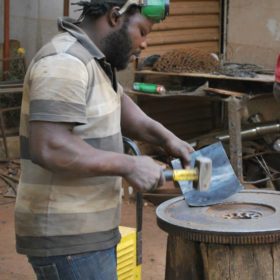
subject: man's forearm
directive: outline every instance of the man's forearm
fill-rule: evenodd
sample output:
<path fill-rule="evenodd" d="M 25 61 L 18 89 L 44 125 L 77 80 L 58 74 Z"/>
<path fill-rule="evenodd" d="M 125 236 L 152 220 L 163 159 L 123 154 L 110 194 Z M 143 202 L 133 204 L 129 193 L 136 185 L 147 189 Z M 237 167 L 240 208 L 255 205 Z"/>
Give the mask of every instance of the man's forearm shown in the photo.
<path fill-rule="evenodd" d="M 145 156 L 139 156 L 137 157 L 120 153 L 107 151 L 96 149 L 87 143 L 78 136 L 72 133 L 72 126 L 69 124 L 63 124 L 43 122 L 32 122 L 30 125 L 30 159 L 35 163 L 48 170 L 61 176 L 65 176 L 69 179 L 77 177 L 112 176 L 120 176 L 125 178 L 130 185 L 141 191 L 146 191 L 163 184 L 162 171 L 160 166 L 154 162 L 152 158 Z"/>
<path fill-rule="evenodd" d="M 59 173 L 69 176 L 80 176 L 84 177 L 99 176 L 108 176 L 112 175 L 119 176 L 124 176 L 131 172 L 133 168 L 134 161 L 133 157 L 119 153 L 112 152 L 95 149 L 80 138 L 80 137 L 73 135 L 71 128 L 64 125 L 42 122 L 31 123 L 30 152 L 31 160 L 35 163 L 55 173 Z"/>

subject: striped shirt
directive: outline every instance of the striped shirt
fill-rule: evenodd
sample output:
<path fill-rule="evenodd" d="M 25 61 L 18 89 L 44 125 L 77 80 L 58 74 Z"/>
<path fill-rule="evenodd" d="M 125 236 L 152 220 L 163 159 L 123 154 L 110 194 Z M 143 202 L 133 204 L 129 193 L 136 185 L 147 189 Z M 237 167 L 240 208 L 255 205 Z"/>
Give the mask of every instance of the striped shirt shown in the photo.
<path fill-rule="evenodd" d="M 116 84 L 115 75 L 110 66 L 105 60 L 104 56 L 84 32 L 69 19 L 59 19 L 59 27 L 62 31 L 40 50 L 31 62 L 25 78 L 20 127 L 21 153 L 21 166 L 22 170 L 16 203 L 15 217 L 17 252 L 32 256 L 48 256 L 74 254 L 90 251 L 106 249 L 116 245 L 120 239 L 119 229 L 121 196 L 120 197 L 121 177 L 108 176 L 85 178 L 68 178 L 52 172 L 32 163 L 29 151 L 29 121 L 65 122 L 75 124 L 73 134 L 77 135 L 93 147 L 98 149 L 122 153 L 123 149 L 120 121 L 121 109 L 120 109 L 122 90 L 121 86 Z"/>

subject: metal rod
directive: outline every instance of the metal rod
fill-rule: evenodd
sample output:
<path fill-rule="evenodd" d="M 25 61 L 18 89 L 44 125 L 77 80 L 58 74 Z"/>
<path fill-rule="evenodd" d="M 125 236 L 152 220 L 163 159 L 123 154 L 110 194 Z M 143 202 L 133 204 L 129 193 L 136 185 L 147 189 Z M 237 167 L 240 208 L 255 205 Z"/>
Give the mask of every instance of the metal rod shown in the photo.
<path fill-rule="evenodd" d="M 280 131 L 280 124 L 278 123 L 274 123 L 276 124 L 268 124 L 257 126 L 257 127 L 241 131 L 241 136 L 243 140 L 254 138 L 255 138 L 269 134 L 275 133 L 279 133 Z M 223 135 L 215 137 L 221 141 L 226 141 L 230 139 L 230 135 Z"/>
<path fill-rule="evenodd" d="M 7 74 L 9 69 L 9 65 L 10 47 L 10 4 L 10 0 L 4 0 L 4 38 L 3 57 L 3 80 L 6 80 L 7 78 Z"/>
<path fill-rule="evenodd" d="M 143 198 L 142 193 L 138 192 L 136 194 L 136 244 L 136 250 L 137 256 L 136 261 L 137 265 L 143 264 L 142 263 L 142 231 L 143 213 Z"/>
<path fill-rule="evenodd" d="M 246 140 L 258 138 L 267 135 L 275 133 L 280 133 L 280 123 L 274 123 L 270 124 L 265 124 L 252 128 L 244 130 L 240 132 L 242 140 Z M 218 135 L 214 136 L 213 141 L 216 139 L 226 142 L 230 140 L 230 135 L 226 134 L 224 135 Z M 190 145 L 195 148 L 199 145 L 199 140 L 195 140 L 189 142 Z"/>
<path fill-rule="evenodd" d="M 63 15 L 67 17 L 68 15 L 69 17 L 69 2 L 71 1 L 67 0 L 64 0 L 64 4 Z"/>

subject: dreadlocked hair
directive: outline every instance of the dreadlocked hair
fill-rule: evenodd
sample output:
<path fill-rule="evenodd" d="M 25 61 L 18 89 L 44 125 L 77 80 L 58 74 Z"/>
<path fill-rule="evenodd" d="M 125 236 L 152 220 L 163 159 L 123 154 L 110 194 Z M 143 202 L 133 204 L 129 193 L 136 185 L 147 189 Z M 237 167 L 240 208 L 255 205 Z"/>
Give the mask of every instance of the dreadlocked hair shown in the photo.
<path fill-rule="evenodd" d="M 78 11 L 82 11 L 81 16 L 80 14 L 79 20 L 81 20 L 85 18 L 86 17 L 90 17 L 97 18 L 103 15 L 109 10 L 112 5 L 113 4 L 106 3 L 104 2 L 102 3 L 98 1 L 96 1 L 96 4 L 94 1 L 88 2 L 90 1 L 78 1 L 80 2 L 72 3 L 72 5 L 76 5 L 82 7 L 82 8 L 76 10 Z"/>
<path fill-rule="evenodd" d="M 81 20 L 85 18 L 86 17 L 96 18 L 96 19 L 104 15 L 109 10 L 114 6 L 118 6 L 120 7 L 125 4 L 126 0 L 114 0 L 108 1 L 93 0 L 89 1 L 81 1 L 74 3 L 70 4 L 72 5 L 76 5 L 82 7 L 76 11 L 82 11 L 81 16 L 80 14 L 79 20 Z M 137 7 L 133 6 L 135 7 L 131 7 L 127 10 L 126 14 L 130 15 L 134 13 Z"/>

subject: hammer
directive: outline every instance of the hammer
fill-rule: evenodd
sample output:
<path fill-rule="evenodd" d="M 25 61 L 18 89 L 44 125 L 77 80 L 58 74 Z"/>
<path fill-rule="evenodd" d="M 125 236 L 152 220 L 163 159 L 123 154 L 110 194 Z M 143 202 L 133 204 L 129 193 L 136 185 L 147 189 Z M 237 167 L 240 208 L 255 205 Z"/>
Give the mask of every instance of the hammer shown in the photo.
<path fill-rule="evenodd" d="M 211 159 L 206 157 L 200 156 L 195 159 L 195 164 L 194 168 L 190 169 L 185 169 L 165 170 L 164 172 L 165 180 L 168 181 L 193 181 L 193 186 L 196 190 L 201 191 L 207 191 L 210 185 L 212 173 L 212 161 Z"/>

